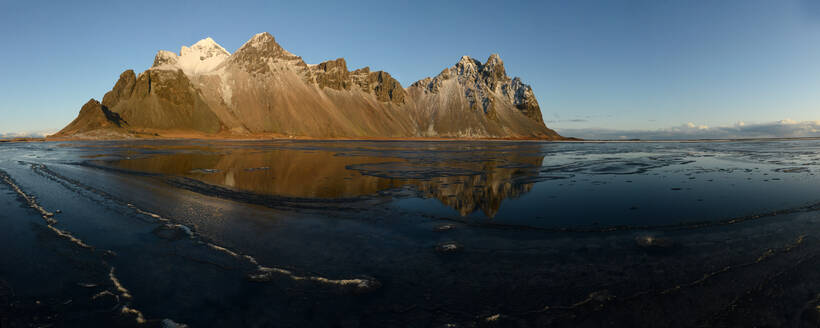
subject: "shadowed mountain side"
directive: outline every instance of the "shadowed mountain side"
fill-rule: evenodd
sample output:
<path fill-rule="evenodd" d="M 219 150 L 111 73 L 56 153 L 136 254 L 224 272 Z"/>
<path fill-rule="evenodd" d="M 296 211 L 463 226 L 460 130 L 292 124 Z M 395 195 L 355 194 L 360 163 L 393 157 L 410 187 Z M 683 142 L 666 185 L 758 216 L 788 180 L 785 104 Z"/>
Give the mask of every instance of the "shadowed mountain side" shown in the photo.
<path fill-rule="evenodd" d="M 123 120 L 119 114 L 111 111 L 95 99 L 90 99 L 82 108 L 77 118 L 53 136 L 72 136 L 81 137 L 85 136 L 92 137 L 109 137 L 120 138 L 125 137 L 129 134 L 123 127 L 127 125 L 127 122 Z"/>
<path fill-rule="evenodd" d="M 189 153 L 160 154 L 149 157 L 105 162 L 101 164 L 127 170 L 187 177 L 209 184 L 257 194 L 304 199 L 331 199 L 369 197 L 383 191 L 410 185 L 424 197 L 437 199 L 464 216 L 481 209 L 489 218 L 495 215 L 504 199 L 516 197 L 529 191 L 533 183 L 517 183 L 516 178 L 530 178 L 537 175 L 537 171 L 518 168 L 502 167 L 501 162 L 472 163 L 443 161 L 424 165 L 428 173 L 393 171 L 387 174 L 379 170 L 386 166 L 401 167 L 408 159 L 396 158 L 386 165 L 384 157 L 352 156 L 338 156 L 334 153 L 322 151 L 312 152 L 289 150 L 276 150 L 260 152 L 248 150 L 220 153 L 201 150 Z M 540 167 L 543 157 L 517 157 L 505 159 L 504 164 L 510 161 L 530 167 Z"/>
<path fill-rule="evenodd" d="M 115 138 L 124 133 L 133 136 L 147 135 L 170 136 L 215 136 L 227 138 L 271 135 L 283 137 L 332 138 L 488 138 L 511 139 L 563 139 L 544 125 L 538 104 L 529 86 L 507 76 L 501 59 L 494 54 L 483 64 L 467 56 L 434 78 L 426 78 L 405 89 L 388 72 L 372 71 L 367 67 L 350 71 L 342 58 L 311 66 L 281 47 L 269 33 L 256 34 L 232 55 L 209 38 L 182 49 L 179 54 L 167 51 L 158 52 L 151 68 L 137 75 L 131 70 L 124 71 L 112 90 L 103 97 L 102 105 L 129 123 L 127 131 L 81 123 L 86 117 L 57 138 L 90 137 L 84 126 L 116 130 Z"/>
<path fill-rule="evenodd" d="M 220 131 L 222 126 L 220 119 L 216 116 L 202 96 L 200 90 L 192 85 L 190 79 L 180 70 L 148 70 L 135 77 L 133 71 L 129 70 L 122 74 L 114 89 L 105 95 L 102 102 L 113 111 L 128 119 L 130 129 L 190 130 L 208 133 L 216 133 Z"/>

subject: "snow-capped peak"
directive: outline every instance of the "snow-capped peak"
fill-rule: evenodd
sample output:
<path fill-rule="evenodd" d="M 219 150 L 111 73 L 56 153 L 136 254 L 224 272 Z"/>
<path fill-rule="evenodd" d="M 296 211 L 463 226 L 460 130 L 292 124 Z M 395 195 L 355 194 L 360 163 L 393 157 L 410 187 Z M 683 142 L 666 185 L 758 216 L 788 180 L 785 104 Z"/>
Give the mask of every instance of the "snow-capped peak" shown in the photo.
<path fill-rule="evenodd" d="M 188 52 L 197 51 L 204 54 L 209 55 L 208 57 L 219 55 L 223 54 L 228 56 L 231 54 L 217 43 L 210 37 L 201 40 L 192 45 L 190 48 L 183 46 L 180 53 L 184 56 Z"/>
<path fill-rule="evenodd" d="M 157 53 L 154 63 L 154 68 L 161 69 L 182 69 L 185 74 L 190 76 L 208 73 L 213 71 L 230 56 L 230 53 L 212 39 L 208 37 L 197 42 L 189 47 L 183 45 L 178 56 L 171 52 L 162 50 Z"/>

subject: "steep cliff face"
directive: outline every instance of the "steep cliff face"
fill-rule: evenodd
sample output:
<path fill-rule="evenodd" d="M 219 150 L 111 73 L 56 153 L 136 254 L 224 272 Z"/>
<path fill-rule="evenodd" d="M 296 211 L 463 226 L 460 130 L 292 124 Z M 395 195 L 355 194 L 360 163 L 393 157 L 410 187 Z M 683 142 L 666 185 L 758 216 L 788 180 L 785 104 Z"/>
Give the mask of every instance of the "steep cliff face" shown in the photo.
<path fill-rule="evenodd" d="M 251 74 L 266 74 L 275 72 L 288 71 L 294 72 L 301 76 L 309 76 L 309 71 L 308 66 L 300 57 L 293 54 L 281 47 L 269 33 L 260 33 L 253 37 L 241 47 L 228 59 L 229 63 Z"/>
<path fill-rule="evenodd" d="M 327 61 L 311 67 L 311 72 L 314 80 L 306 82 L 314 82 L 321 88 L 328 88 L 336 90 L 350 90 L 355 87 L 366 93 L 374 95 L 379 101 L 392 103 L 401 105 L 405 103 L 406 92 L 401 86 L 399 82 L 392 77 L 389 73 L 382 71 L 371 72 L 368 66 L 351 72 L 347 70 L 346 62 L 342 57 L 335 60 Z"/>
<path fill-rule="evenodd" d="M 502 61 L 497 54 L 492 54 L 484 64 L 475 59 L 465 56 L 460 59 L 454 66 L 444 70 L 438 76 L 423 79 L 412 84 L 408 89 L 421 115 L 418 119 L 420 125 L 427 124 L 428 135 L 435 136 L 468 137 L 527 137 L 543 139 L 554 139 L 559 138 L 558 134 L 544 125 L 539 106 L 530 86 L 522 83 L 519 78 L 508 78 Z"/>
<path fill-rule="evenodd" d="M 131 70 L 124 71 L 112 90 L 106 93 L 100 106 L 121 117 L 128 125 L 124 131 L 136 134 L 147 132 L 153 134 L 186 133 L 238 137 L 259 134 L 287 137 L 342 138 L 403 138 L 428 137 L 519 138 L 557 139 L 561 137 L 543 124 L 539 107 L 531 88 L 517 78 L 509 79 L 499 56 L 493 55 L 484 64 L 465 56 L 456 65 L 441 72 L 437 77 L 420 80 L 406 89 L 386 71 L 372 71 L 367 67 L 350 71 L 342 58 L 311 65 L 281 47 L 269 33 L 261 33 L 254 36 L 232 55 L 208 37 L 189 47 L 182 47 L 179 54 L 167 51 L 158 51 L 151 68 L 138 75 Z"/>
<path fill-rule="evenodd" d="M 128 70 L 121 74 L 120 78 L 112 90 L 105 94 L 102 104 L 111 111 L 123 117 L 129 124 L 129 129 L 135 129 L 149 131 L 178 130 L 183 131 L 189 130 L 207 133 L 216 133 L 220 131 L 222 124 L 202 97 L 199 90 L 192 85 L 187 75 L 180 69 L 175 70 L 148 70 L 135 77 L 133 70 Z"/>

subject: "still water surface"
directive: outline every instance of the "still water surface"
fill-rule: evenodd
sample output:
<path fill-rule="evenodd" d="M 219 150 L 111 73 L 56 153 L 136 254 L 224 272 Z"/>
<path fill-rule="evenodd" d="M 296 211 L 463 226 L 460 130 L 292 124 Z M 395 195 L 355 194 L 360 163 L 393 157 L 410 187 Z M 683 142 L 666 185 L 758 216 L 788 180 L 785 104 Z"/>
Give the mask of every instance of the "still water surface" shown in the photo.
<path fill-rule="evenodd" d="M 371 143 L 319 142 L 252 143 L 244 144 L 220 143 L 167 149 L 162 145 L 146 146 L 143 151 L 111 152 L 112 159 L 91 161 L 101 166 L 180 177 L 230 189 L 281 199 L 328 200 L 395 196 L 395 206 L 433 215 L 465 217 L 476 221 L 544 227 L 631 225 L 665 225 L 716 220 L 811 204 L 819 200 L 820 180 L 814 175 L 819 166 L 817 141 L 707 143 L 647 143 L 577 144 L 424 142 L 416 143 L 375 142 Z"/>
<path fill-rule="evenodd" d="M 6 224 L 0 261 L 0 316 L 13 323 L 33 320 L 70 326 L 91 322 L 122 326 L 184 323 L 194 326 L 543 326 L 595 326 L 603 320 L 638 326 L 764 323 L 812 326 L 817 323 L 820 281 L 811 268 L 816 264 L 820 193 L 820 141 L 799 140 L 770 142 L 644 143 L 429 142 L 270 141 L 256 142 L 164 141 L 34 143 L 0 144 L 0 222 Z M 785 307 L 772 309 L 766 293 L 777 293 Z"/>

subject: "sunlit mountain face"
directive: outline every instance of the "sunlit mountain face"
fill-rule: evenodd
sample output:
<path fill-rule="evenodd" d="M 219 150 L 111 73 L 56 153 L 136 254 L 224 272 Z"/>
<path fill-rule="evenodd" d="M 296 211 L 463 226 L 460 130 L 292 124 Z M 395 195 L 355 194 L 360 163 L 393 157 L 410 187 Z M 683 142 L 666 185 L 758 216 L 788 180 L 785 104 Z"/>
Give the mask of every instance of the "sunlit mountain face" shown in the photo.
<path fill-rule="evenodd" d="M 499 54 L 492 54 L 484 63 L 465 55 L 453 66 L 445 69 L 437 76 L 425 78 L 405 87 L 388 73 L 364 67 L 350 71 L 344 58 L 309 65 L 301 58 L 286 50 L 268 33 L 258 33 L 232 54 L 208 37 L 189 47 L 183 46 L 179 54 L 164 50 L 158 52 L 150 69 L 138 74 L 130 69 L 123 72 L 112 89 L 99 101 L 91 99 L 81 109 L 78 117 L 53 137 L 60 139 L 117 139 L 165 137 L 182 138 L 212 137 L 233 139 L 260 138 L 349 138 L 414 139 L 427 138 L 561 140 L 565 139 L 544 125 L 539 104 L 531 87 L 517 77 L 509 77 Z"/>

